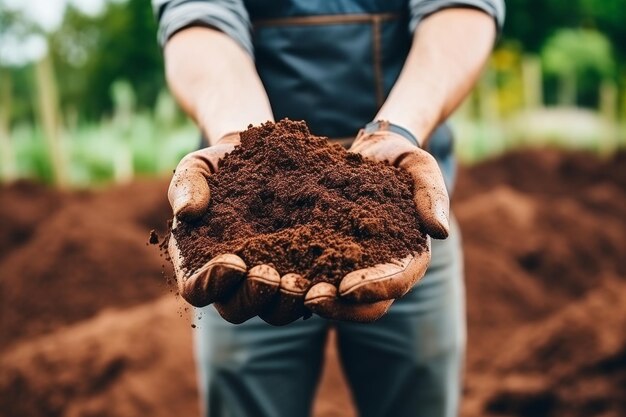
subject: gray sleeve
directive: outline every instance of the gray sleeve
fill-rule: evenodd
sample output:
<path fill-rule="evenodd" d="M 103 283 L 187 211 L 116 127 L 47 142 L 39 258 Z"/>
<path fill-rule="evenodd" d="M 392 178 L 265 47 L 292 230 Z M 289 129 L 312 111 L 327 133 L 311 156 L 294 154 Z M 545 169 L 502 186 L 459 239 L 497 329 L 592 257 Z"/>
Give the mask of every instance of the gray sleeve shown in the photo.
<path fill-rule="evenodd" d="M 215 28 L 229 36 L 237 42 L 252 56 L 253 50 L 251 35 L 251 23 L 246 9 L 242 0 L 152 0 L 152 4 L 158 23 L 158 42 L 163 47 L 168 39 L 177 32 L 184 28 L 191 26 L 203 26 Z"/>
<path fill-rule="evenodd" d="M 478 9 L 483 11 L 490 15 L 494 18 L 499 33 L 504 23 L 505 9 L 504 0 L 410 0 L 409 4 L 410 10 L 410 17 L 409 28 L 412 34 L 421 21 L 426 17 L 440 10 L 455 7 L 465 7 Z"/>

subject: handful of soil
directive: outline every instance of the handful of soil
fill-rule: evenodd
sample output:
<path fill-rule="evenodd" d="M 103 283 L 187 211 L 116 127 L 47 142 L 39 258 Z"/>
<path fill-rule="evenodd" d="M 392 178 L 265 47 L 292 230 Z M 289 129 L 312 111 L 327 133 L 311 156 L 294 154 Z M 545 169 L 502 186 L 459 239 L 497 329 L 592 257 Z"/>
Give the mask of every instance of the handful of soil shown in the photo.
<path fill-rule="evenodd" d="M 337 285 L 344 275 L 354 270 L 388 262 L 426 249 L 426 236 L 421 229 L 420 220 L 413 201 L 413 185 L 408 173 L 384 163 L 366 160 L 360 155 L 348 152 L 337 144 L 331 145 L 326 138 L 311 135 L 305 123 L 285 119 L 277 123 L 269 122 L 241 133 L 241 145 L 219 162 L 219 170 L 207 179 L 211 192 L 210 204 L 206 215 L 192 222 L 180 221 L 173 231 L 183 258 L 182 268 L 192 272 L 219 254 L 234 253 L 243 259 L 249 268 L 259 264 L 271 264 L 280 274 L 297 273 L 314 283 L 324 281 Z"/>

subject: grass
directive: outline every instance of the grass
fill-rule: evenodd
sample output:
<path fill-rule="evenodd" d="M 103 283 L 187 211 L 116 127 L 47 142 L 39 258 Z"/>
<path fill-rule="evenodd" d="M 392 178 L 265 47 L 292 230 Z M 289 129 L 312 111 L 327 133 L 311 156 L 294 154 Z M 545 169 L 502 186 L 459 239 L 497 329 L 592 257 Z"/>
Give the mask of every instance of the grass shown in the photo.
<path fill-rule="evenodd" d="M 191 123 L 175 126 L 162 126 L 149 115 L 135 115 L 125 124 L 108 121 L 98 124 L 83 125 L 62 133 L 60 146 L 68 177 L 69 187 L 84 187 L 101 184 L 113 181 L 122 182 L 137 176 L 151 176 L 170 172 L 184 155 L 197 147 L 199 143 L 199 136 L 197 130 Z M 29 125 L 22 125 L 13 130 L 11 137 L 12 149 L 16 170 L 13 176 L 19 178 L 33 178 L 48 183 L 53 182 L 53 173 L 48 150 L 41 130 Z"/>
<path fill-rule="evenodd" d="M 539 108 L 530 112 L 519 112 L 505 119 L 485 122 L 459 117 L 453 118 L 452 123 L 456 138 L 455 151 L 460 160 L 466 164 L 472 164 L 514 149 L 526 148 L 551 147 L 567 150 L 578 150 L 587 151 L 601 156 L 611 154 L 626 147 L 626 125 L 609 122 L 601 117 L 598 112 L 576 108 L 558 108 Z"/>

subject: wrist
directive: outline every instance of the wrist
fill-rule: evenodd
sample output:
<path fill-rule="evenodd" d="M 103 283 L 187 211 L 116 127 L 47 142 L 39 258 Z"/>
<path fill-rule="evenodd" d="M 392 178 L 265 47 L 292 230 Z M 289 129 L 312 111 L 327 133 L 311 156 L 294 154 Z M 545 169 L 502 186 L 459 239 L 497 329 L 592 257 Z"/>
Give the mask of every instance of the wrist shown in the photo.
<path fill-rule="evenodd" d="M 207 138 L 210 145 L 214 145 L 218 143 L 222 143 L 225 137 L 244 131 L 251 125 L 257 126 L 268 121 L 275 121 L 270 110 L 266 111 L 264 106 L 257 106 L 253 103 L 256 107 L 247 106 L 244 108 L 238 107 L 234 97 L 226 97 L 218 101 L 209 95 L 198 104 L 198 112 L 197 123 L 204 136 Z"/>
<path fill-rule="evenodd" d="M 236 131 L 225 134 L 221 137 L 216 141 L 215 141 L 214 145 L 222 145 L 226 144 L 235 146 L 240 144 L 240 131 Z"/>
<path fill-rule="evenodd" d="M 390 122 L 386 120 L 376 120 L 369 123 L 365 126 L 363 130 L 367 134 L 378 132 L 390 132 L 400 136 L 415 146 L 421 147 L 421 141 L 410 130 L 403 126 Z"/>
<path fill-rule="evenodd" d="M 420 142 L 421 148 L 426 148 L 428 139 L 435 128 L 442 120 L 441 106 L 432 100 L 428 103 L 424 103 L 421 99 L 410 101 L 408 97 L 392 101 L 388 99 L 378 113 L 374 120 L 389 120 L 398 125 L 403 127 L 412 133 Z M 426 97 L 436 97 L 439 95 L 434 93 L 430 94 L 430 89 Z M 412 103 L 407 105 L 403 103 Z"/>

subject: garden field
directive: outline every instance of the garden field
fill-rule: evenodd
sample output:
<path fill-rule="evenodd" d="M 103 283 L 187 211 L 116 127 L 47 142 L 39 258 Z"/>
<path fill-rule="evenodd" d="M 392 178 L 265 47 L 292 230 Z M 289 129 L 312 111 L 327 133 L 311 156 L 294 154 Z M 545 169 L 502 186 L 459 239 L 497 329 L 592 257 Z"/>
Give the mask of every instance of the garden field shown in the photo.
<path fill-rule="evenodd" d="M 469 345 L 463 408 L 463 416 L 529 416 L 616 417 L 626 415 L 626 333 L 616 330 L 626 328 L 626 269 L 622 261 L 626 246 L 626 152 L 601 159 L 586 153 L 537 150 L 515 152 L 462 169 L 452 205 L 463 230 L 468 301 Z M 25 180 L 0 187 L 0 272 L 0 408 L 6 416 L 150 416 L 197 415 L 197 395 L 191 343 L 192 333 L 186 304 L 175 297 L 162 274 L 165 263 L 155 248 L 146 244 L 150 228 L 163 230 L 170 211 L 165 196 L 167 180 L 145 180 L 91 191 L 58 191 Z M 354 416 L 350 395 L 338 366 L 331 333 L 323 379 L 314 405 L 314 416 Z"/>

